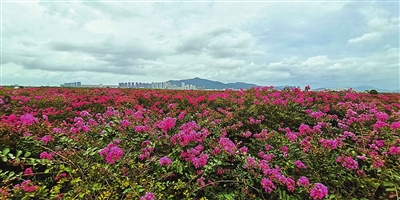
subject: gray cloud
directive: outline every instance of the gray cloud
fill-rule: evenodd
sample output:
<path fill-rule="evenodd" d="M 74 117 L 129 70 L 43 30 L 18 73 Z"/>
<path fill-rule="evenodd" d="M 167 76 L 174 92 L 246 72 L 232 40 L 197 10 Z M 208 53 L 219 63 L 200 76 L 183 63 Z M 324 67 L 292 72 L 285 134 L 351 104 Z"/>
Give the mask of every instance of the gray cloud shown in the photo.
<path fill-rule="evenodd" d="M 19 82 L 32 85 L 53 84 L 77 80 L 89 83 L 115 84 L 119 81 L 160 81 L 198 77 L 206 78 L 225 82 L 238 81 L 255 83 L 263 85 L 304 85 L 311 84 L 317 86 L 369 85 L 394 89 L 399 88 L 399 3 L 387 2 L 346 2 L 250 3 L 215 2 L 201 3 L 180 2 L 162 3 L 82 2 L 77 1 L 69 3 L 50 2 L 28 3 L 9 2 L 3 4 L 3 60 L 4 84 L 13 84 Z"/>

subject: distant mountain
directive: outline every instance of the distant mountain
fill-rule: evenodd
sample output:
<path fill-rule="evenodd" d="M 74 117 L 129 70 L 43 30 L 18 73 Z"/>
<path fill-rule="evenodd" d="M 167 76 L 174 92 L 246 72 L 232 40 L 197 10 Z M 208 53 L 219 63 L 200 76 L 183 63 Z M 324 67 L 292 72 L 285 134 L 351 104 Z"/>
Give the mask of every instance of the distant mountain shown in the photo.
<path fill-rule="evenodd" d="M 231 83 L 227 83 L 227 84 L 217 81 L 213 81 L 196 77 L 197 78 L 190 79 L 178 80 L 174 80 L 166 81 L 179 87 L 180 87 L 182 83 L 185 83 L 187 85 L 193 85 L 197 87 L 203 87 L 206 89 L 227 89 L 231 88 L 236 89 L 248 89 L 253 87 L 257 87 L 257 85 L 253 84 L 245 83 L 241 82 Z"/>
<path fill-rule="evenodd" d="M 356 86 L 358 87 L 354 87 L 353 90 L 359 91 L 363 91 L 362 92 L 366 90 L 370 90 L 374 89 L 378 91 L 379 93 L 379 91 L 384 92 L 389 92 L 390 90 L 378 88 L 371 86 Z"/>
<path fill-rule="evenodd" d="M 355 86 L 357 87 L 346 86 L 327 88 L 322 87 L 320 88 L 315 88 L 317 89 L 312 88 L 312 90 L 319 91 L 329 89 L 333 89 L 333 90 L 337 88 L 345 88 L 350 89 L 351 87 L 354 91 L 363 92 L 366 90 L 371 90 L 373 89 L 378 91 L 379 92 L 397 92 L 400 90 L 390 90 L 386 89 L 378 88 L 372 86 L 368 86 L 362 85 L 364 86 Z"/>

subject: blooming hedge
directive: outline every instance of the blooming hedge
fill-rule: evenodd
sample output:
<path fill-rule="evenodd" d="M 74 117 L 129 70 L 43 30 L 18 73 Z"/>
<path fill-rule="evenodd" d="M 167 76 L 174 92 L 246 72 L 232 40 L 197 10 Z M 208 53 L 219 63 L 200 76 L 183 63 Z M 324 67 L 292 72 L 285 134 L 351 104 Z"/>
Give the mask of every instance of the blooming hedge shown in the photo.
<path fill-rule="evenodd" d="M 335 92 L 316 92 L 296 89 L 276 90 L 272 87 L 260 87 L 248 90 L 232 91 L 196 91 L 64 88 L 29 88 L 17 89 L 1 88 L 0 93 L 0 181 L 0 199 L 27 199 L 31 198 L 58 199 L 226 199 L 398 199 L 400 182 L 400 94 L 382 94 L 374 95 L 355 92 L 351 90 Z"/>

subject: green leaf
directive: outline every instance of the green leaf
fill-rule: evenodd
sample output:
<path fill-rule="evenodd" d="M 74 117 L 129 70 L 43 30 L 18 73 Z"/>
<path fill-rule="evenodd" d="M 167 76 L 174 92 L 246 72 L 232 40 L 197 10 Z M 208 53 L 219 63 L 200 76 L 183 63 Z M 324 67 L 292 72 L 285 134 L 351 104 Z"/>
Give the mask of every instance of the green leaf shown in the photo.
<path fill-rule="evenodd" d="M 20 150 L 18 150 L 16 156 L 17 157 L 19 157 L 22 153 L 22 151 Z"/>
<path fill-rule="evenodd" d="M 8 160 L 7 157 L 3 156 L 5 157 L 2 157 L 2 161 L 5 162 L 9 161 Z"/>
<path fill-rule="evenodd" d="M 11 171 L 8 176 L 8 178 L 10 178 L 15 175 L 15 172 L 13 171 Z"/>
<path fill-rule="evenodd" d="M 3 155 L 7 155 L 10 151 L 10 149 L 8 148 L 4 148 L 6 149 L 3 149 L 2 153 L 3 151 Z"/>
<path fill-rule="evenodd" d="M 29 157 L 31 154 L 31 152 L 26 152 L 24 155 L 24 157 Z"/>
<path fill-rule="evenodd" d="M 383 185 L 386 186 L 393 186 L 393 183 L 389 182 L 384 182 Z"/>
<path fill-rule="evenodd" d="M 386 188 L 385 190 L 389 192 L 394 191 L 396 191 L 396 189 L 394 188 Z"/>
<path fill-rule="evenodd" d="M 15 157 L 12 153 L 8 153 L 8 155 L 11 159 L 15 159 Z"/>

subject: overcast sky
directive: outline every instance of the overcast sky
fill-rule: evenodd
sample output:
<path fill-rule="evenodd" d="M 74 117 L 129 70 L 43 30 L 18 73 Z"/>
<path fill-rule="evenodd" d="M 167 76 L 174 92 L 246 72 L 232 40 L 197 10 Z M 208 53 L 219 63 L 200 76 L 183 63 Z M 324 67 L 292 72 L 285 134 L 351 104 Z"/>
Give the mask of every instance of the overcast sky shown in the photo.
<path fill-rule="evenodd" d="M 313 87 L 329 87 L 371 85 L 379 88 L 396 89 L 400 88 L 399 55 L 399 1 L 362 2 L 358 1 L 258 2 L 139 2 L 85 1 L 62 2 L 42 1 L 20 2 L 12 1 L 2 2 L 2 84 L 39 85 L 58 85 L 62 83 L 79 81 L 83 84 L 116 84 L 129 81 L 138 82 L 166 81 L 173 79 L 184 79 L 197 77 L 224 82 L 245 82 L 263 85 L 295 85 L 304 86 L 309 84 Z"/>

